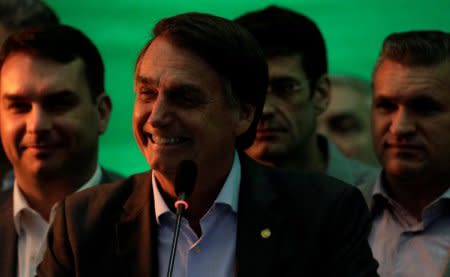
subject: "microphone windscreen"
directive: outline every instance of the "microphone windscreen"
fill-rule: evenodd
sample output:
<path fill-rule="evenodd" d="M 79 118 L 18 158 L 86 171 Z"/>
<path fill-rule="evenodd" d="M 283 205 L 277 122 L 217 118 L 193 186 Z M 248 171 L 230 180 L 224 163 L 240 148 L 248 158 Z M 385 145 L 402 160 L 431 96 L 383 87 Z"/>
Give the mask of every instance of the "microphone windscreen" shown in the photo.
<path fill-rule="evenodd" d="M 193 191 L 197 176 L 197 166 L 194 161 L 190 160 L 183 160 L 178 164 L 175 179 L 175 191 L 178 197 L 183 193 L 185 194 L 185 198 L 188 198 Z"/>

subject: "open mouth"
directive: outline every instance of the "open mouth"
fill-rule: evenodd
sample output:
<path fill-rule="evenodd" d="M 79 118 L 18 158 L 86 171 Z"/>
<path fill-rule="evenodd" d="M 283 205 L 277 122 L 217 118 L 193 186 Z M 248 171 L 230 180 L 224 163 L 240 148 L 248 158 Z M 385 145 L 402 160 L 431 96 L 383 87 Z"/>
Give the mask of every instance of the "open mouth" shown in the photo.
<path fill-rule="evenodd" d="M 182 137 L 165 137 L 154 135 L 150 135 L 150 139 L 153 144 L 160 145 L 175 145 L 183 143 L 187 141 L 189 139 Z"/>

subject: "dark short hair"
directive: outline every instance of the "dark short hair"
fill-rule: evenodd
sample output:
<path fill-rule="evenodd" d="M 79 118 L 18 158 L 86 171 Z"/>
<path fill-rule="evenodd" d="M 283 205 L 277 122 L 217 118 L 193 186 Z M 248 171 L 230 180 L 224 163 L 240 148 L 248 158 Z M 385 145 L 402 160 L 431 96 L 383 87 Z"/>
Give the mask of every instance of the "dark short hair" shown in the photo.
<path fill-rule="evenodd" d="M 9 31 L 15 31 L 22 28 L 47 25 L 59 24 L 59 18 L 53 10 L 41 0 L 0 0 L 0 23 Z"/>
<path fill-rule="evenodd" d="M 304 69 L 306 75 L 310 82 L 310 86 L 313 87 L 319 78 L 328 71 L 327 64 L 327 56 L 324 38 L 316 24 L 309 18 L 302 14 L 283 8 L 275 6 L 270 6 L 264 9 L 247 13 L 234 20 L 248 30 L 257 40 L 261 46 L 266 57 L 270 58 L 278 56 L 286 56 L 300 54 L 302 58 L 300 66 Z"/>
<path fill-rule="evenodd" d="M 391 60 L 406 66 L 431 66 L 439 64 L 450 58 L 450 33 L 439 31 L 429 30 L 431 31 L 423 30 L 421 31 L 412 31 L 396 33 L 393 33 L 386 37 L 383 43 L 382 48 L 375 66 L 373 74 L 375 74 L 382 62 L 386 60 Z"/>
<path fill-rule="evenodd" d="M 208 14 L 196 13 L 187 13 L 163 19 L 157 23 L 153 30 L 153 39 L 148 42 L 140 53 L 136 65 L 135 72 L 139 70 L 140 62 L 147 49 L 156 37 L 163 37 L 178 47 L 191 51 L 208 63 L 229 85 L 231 89 L 224 88 L 227 100 L 232 105 L 244 105 L 248 104 L 255 107 L 255 117 L 249 129 L 236 139 L 236 148 L 243 151 L 252 144 L 256 134 L 256 127 L 261 116 L 267 90 L 268 76 L 267 64 L 263 54 L 257 42 L 244 28 L 229 20 Z"/>
<path fill-rule="evenodd" d="M 87 82 L 90 89 L 92 100 L 96 103 L 97 96 L 104 92 L 104 65 L 99 51 L 90 39 L 80 31 L 72 27 L 64 25 L 54 25 L 50 26 L 44 26 L 33 28 L 22 29 L 12 34 L 4 43 L 0 51 L 0 71 L 8 56 L 14 53 L 23 53 L 42 58 L 51 60 L 59 63 L 66 64 L 71 62 L 78 58 L 82 59 L 84 66 L 84 71 Z"/>

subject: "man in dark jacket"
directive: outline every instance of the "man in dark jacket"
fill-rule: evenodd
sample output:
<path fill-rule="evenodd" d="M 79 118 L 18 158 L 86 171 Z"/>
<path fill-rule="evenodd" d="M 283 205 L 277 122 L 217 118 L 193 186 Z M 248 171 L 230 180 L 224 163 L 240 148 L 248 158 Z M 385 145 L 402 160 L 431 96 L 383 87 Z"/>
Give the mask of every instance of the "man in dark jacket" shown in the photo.
<path fill-rule="evenodd" d="M 15 179 L 13 188 L 0 194 L 0 239 L 2 243 L 0 250 L 0 276 L 35 276 L 37 266 L 42 259 L 46 246 L 45 240 L 49 225 L 54 219 L 56 203 L 68 194 L 93 186 L 99 183 L 111 181 L 116 177 L 101 169 L 98 163 L 98 151 L 99 135 L 106 131 L 111 110 L 111 102 L 109 97 L 104 91 L 104 66 L 98 50 L 86 36 L 74 28 L 60 25 L 25 29 L 11 35 L 5 42 L 0 53 L 0 132 L 4 150 L 13 167 Z"/>
<path fill-rule="evenodd" d="M 189 13 L 163 19 L 154 27 L 154 38 L 147 43 L 138 58 L 135 73 L 135 98 L 133 128 L 138 145 L 152 168 L 150 172 L 135 175 L 123 181 L 87 190 L 69 197 L 62 203 L 49 236 L 49 248 L 37 273 L 42 276 L 166 276 L 175 221 L 174 206 L 178 198 L 175 183 L 189 181 L 196 183 L 192 193 L 188 198 L 189 208 L 182 219 L 173 272 L 176 276 L 375 276 L 377 264 L 372 257 L 367 241 L 367 235 L 370 228 L 367 208 L 360 193 L 355 189 L 331 177 L 286 172 L 258 164 L 243 154 L 243 150 L 252 144 L 265 99 L 268 75 L 264 57 L 257 43 L 246 30 L 229 20 L 207 14 Z M 191 161 L 198 171 L 197 178 L 181 175 L 178 166 L 185 160 Z"/>

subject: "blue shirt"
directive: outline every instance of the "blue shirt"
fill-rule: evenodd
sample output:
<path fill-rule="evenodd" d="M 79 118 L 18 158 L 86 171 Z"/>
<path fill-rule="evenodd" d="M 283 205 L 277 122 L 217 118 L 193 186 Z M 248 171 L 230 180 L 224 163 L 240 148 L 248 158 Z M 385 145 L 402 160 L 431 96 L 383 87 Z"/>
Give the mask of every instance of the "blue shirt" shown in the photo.
<path fill-rule="evenodd" d="M 208 277 L 212 276 L 219 277 L 229 277 L 235 275 L 236 254 L 235 256 L 236 244 L 237 218 L 239 187 L 241 176 L 241 168 L 238 155 L 235 151 L 232 167 L 218 196 L 206 214 L 201 218 L 200 223 L 202 234 L 200 239 L 191 228 L 187 220 L 182 218 L 181 226 L 174 265 L 173 277 Z M 152 173 L 152 184 L 154 195 L 154 200 L 155 210 L 158 226 L 158 250 L 159 276 L 163 277 L 167 276 L 168 264 L 175 224 L 175 214 L 168 208 L 161 195 L 156 185 L 154 173 Z"/>
<path fill-rule="evenodd" d="M 382 276 L 425 276 L 430 277 L 442 275 L 450 257 L 450 188 L 434 201 L 424 208 L 422 221 L 419 221 L 414 217 L 405 209 L 388 195 L 379 177 L 373 189 L 374 211 L 374 218 L 369 240 L 374 257 L 378 260 L 379 264 L 378 273 Z"/>

